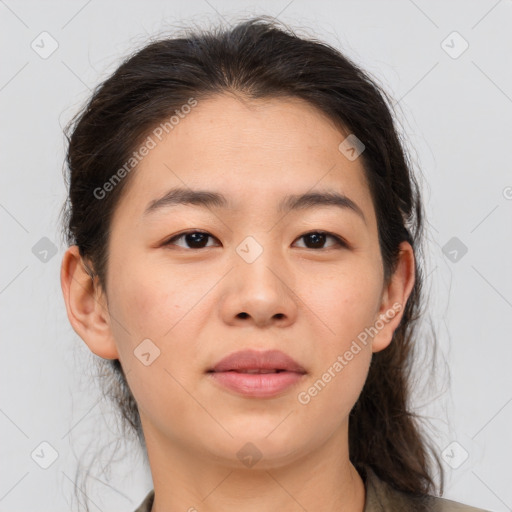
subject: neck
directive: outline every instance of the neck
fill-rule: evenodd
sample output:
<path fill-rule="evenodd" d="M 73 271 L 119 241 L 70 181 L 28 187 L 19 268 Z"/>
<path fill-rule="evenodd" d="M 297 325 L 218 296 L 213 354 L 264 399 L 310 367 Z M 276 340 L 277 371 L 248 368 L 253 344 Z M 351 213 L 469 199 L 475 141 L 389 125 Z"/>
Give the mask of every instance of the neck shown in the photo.
<path fill-rule="evenodd" d="M 145 428 L 147 450 L 153 479 L 155 495 L 152 512 L 175 512 L 179 511 L 198 512 L 213 512 L 221 510 L 225 512 L 259 512 L 263 510 L 279 510 L 283 512 L 294 512 L 306 510 L 321 510 L 325 512 L 337 512 L 344 510 L 355 512 L 363 512 L 365 500 L 365 489 L 361 477 L 348 458 L 348 439 L 346 431 L 334 436 L 322 446 L 301 457 L 292 457 L 287 462 L 261 459 L 250 468 L 241 467 L 239 459 L 220 461 L 207 456 L 204 449 L 196 453 L 189 447 L 184 448 L 178 443 L 171 443 L 153 430 Z"/>

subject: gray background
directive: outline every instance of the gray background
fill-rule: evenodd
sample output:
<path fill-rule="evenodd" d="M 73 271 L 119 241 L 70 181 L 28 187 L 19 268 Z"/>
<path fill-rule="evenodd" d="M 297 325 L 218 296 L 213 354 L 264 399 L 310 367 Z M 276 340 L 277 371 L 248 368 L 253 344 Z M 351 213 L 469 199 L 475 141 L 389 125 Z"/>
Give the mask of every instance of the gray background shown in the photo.
<path fill-rule="evenodd" d="M 108 471 L 96 467 L 90 481 L 91 510 L 134 510 L 153 483 L 143 457 L 134 444 L 118 444 L 119 433 L 93 379 L 88 349 L 69 326 L 60 290 L 59 271 L 64 247 L 59 234 L 58 213 L 66 194 L 62 176 L 64 145 L 62 129 L 97 84 L 116 68 L 120 59 L 155 35 L 172 33 L 172 29 L 192 23 L 202 26 L 251 14 L 268 14 L 337 46 L 368 70 L 394 97 L 414 161 L 419 169 L 429 223 L 425 270 L 431 315 L 428 324 L 438 332 L 440 351 L 435 380 L 424 378 L 434 391 L 415 393 L 414 405 L 427 419 L 425 426 L 443 460 L 447 479 L 445 496 L 495 511 L 512 510 L 510 476 L 512 402 L 511 369 L 512 250 L 510 224 L 512 213 L 512 177 L 510 173 L 512 134 L 511 1 L 353 1 L 301 0 L 265 2 L 209 0 L 135 2 L 131 1 L 0 1 L 2 63 L 0 73 L 1 141 L 0 216 L 1 228 L 0 303 L 2 340 L 0 414 L 0 511 L 76 511 L 73 497 L 75 472 L 79 459 L 87 467 L 96 451 L 107 444 L 99 463 L 116 456 Z"/>

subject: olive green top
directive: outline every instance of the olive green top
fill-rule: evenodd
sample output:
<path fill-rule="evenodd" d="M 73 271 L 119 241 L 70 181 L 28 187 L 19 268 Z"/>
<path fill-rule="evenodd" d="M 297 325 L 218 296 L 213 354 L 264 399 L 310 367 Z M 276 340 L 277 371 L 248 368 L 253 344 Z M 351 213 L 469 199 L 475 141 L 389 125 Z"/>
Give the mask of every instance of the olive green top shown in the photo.
<path fill-rule="evenodd" d="M 482 509 L 472 507 L 442 498 L 427 496 L 417 496 L 396 490 L 386 483 L 381 480 L 370 469 L 366 469 L 366 476 L 362 476 L 365 483 L 366 495 L 364 512 L 489 512 Z M 154 498 L 154 490 L 151 490 L 147 495 L 144 500 L 134 512 L 151 512 Z"/>

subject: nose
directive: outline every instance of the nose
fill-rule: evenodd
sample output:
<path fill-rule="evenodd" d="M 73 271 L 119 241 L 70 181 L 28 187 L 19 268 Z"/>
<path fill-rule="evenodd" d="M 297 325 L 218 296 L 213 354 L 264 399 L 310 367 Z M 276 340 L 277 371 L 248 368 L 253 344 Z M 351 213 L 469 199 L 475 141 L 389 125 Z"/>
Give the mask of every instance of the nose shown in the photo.
<path fill-rule="evenodd" d="M 241 326 L 251 324 L 259 328 L 272 326 L 285 327 L 291 325 L 296 321 L 298 306 L 294 280 L 285 263 L 269 250 L 265 250 L 255 261 L 249 263 L 236 256 L 235 267 L 228 275 L 224 283 L 225 288 L 221 302 L 221 314 L 225 324 Z"/>

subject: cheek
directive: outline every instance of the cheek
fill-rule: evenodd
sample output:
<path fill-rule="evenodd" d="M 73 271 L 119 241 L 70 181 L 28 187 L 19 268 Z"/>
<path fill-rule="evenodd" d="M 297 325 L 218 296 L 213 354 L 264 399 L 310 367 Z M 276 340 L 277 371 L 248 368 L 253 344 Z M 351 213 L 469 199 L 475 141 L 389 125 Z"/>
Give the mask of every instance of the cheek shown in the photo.
<path fill-rule="evenodd" d="M 304 276 L 301 279 L 301 298 L 319 321 L 325 335 L 323 345 L 342 350 L 346 343 L 355 337 L 368 326 L 373 324 L 380 305 L 381 279 L 378 269 L 362 260 L 362 262 L 344 266 L 324 275 L 317 275 L 313 280 Z"/>
<path fill-rule="evenodd" d="M 154 339 L 157 343 L 171 337 L 175 326 L 182 328 L 191 323 L 184 321 L 205 292 L 204 288 L 208 286 L 203 277 L 194 274 L 188 271 L 186 273 L 178 271 L 170 275 L 168 270 L 158 265 L 138 265 L 136 259 L 129 264 L 127 262 L 119 266 L 117 276 L 113 281 L 111 310 L 115 318 L 120 320 L 128 328 L 124 330 L 114 326 L 121 339 L 126 338 L 127 329 L 134 343 L 146 338 Z"/>
<path fill-rule="evenodd" d="M 132 271 L 124 275 L 130 275 L 130 279 L 120 283 L 112 294 L 113 298 L 111 306 L 112 316 L 127 328 L 122 329 L 115 320 L 112 324 L 115 331 L 116 340 L 125 340 L 129 331 L 132 343 L 136 344 L 146 338 L 157 340 L 161 338 L 163 333 L 174 325 L 182 312 L 178 297 L 159 279 L 146 272 Z"/>
<path fill-rule="evenodd" d="M 350 344 L 346 344 L 343 348 L 339 343 L 338 350 L 334 350 L 323 360 L 318 372 L 314 373 L 307 386 L 299 390 L 297 398 L 302 428 L 308 432 L 313 432 L 318 443 L 347 424 L 350 412 L 357 401 L 366 380 L 372 355 L 369 346 L 354 347 Z"/>
<path fill-rule="evenodd" d="M 378 267 L 363 261 L 359 264 L 354 264 L 325 276 L 315 282 L 303 287 L 303 296 L 307 305 L 316 317 L 315 323 L 320 331 L 314 335 L 315 341 L 316 364 L 311 388 L 301 390 L 304 394 L 298 402 L 305 404 L 311 417 L 322 413 L 322 409 L 327 407 L 332 409 L 332 422 L 336 423 L 346 416 L 358 398 L 366 379 L 372 355 L 370 338 L 367 329 L 373 325 L 380 305 L 381 279 Z"/>
<path fill-rule="evenodd" d="M 119 274 L 131 277 L 116 284 L 112 291 L 112 314 L 115 319 L 112 323 L 112 329 L 130 388 L 140 408 L 144 411 L 153 411 L 152 416 L 158 421 L 162 421 L 162 427 L 179 417 L 183 416 L 190 407 L 190 397 L 183 389 L 192 390 L 194 383 L 190 381 L 190 367 L 181 363 L 185 361 L 192 361 L 197 354 L 194 342 L 200 324 L 194 321 L 195 304 L 204 293 L 201 286 L 192 291 L 185 285 L 183 277 L 170 278 L 157 271 L 151 271 L 148 267 L 142 268 L 124 266 L 119 268 Z M 164 414 L 161 413 L 162 404 L 172 404 L 172 408 Z M 143 356 L 149 352 L 145 362 Z"/>
<path fill-rule="evenodd" d="M 209 293 L 218 280 L 217 274 L 207 276 L 198 268 L 171 272 L 161 265 L 137 265 L 135 259 L 128 265 L 128 258 L 118 269 L 118 281 L 113 280 L 111 308 L 113 320 L 112 329 L 122 364 L 126 371 L 135 370 L 130 376 L 135 388 L 139 386 L 148 387 L 151 380 L 158 387 L 175 388 L 179 392 L 179 386 L 172 376 L 192 390 L 195 383 L 189 365 L 183 365 L 183 361 L 197 361 L 197 357 L 201 352 L 199 344 L 201 336 L 209 317 L 209 309 L 213 307 Z M 148 352 L 156 356 L 149 367 L 144 366 L 138 358 L 139 354 Z M 130 276 L 122 281 L 121 276 Z M 150 377 L 146 375 L 151 368 Z M 145 382 L 137 382 L 140 378 Z"/>

